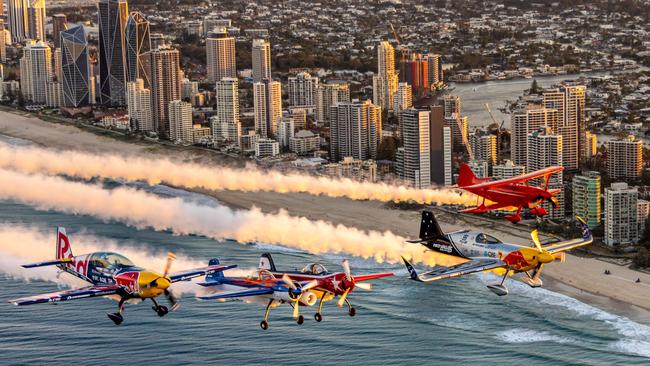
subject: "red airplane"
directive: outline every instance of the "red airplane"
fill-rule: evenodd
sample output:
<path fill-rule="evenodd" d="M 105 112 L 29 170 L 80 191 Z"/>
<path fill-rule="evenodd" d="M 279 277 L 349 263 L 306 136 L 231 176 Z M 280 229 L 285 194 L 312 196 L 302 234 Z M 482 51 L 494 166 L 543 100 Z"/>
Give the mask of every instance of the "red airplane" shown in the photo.
<path fill-rule="evenodd" d="M 301 282 L 314 281 L 318 283 L 313 287 L 313 291 L 319 295 L 319 307 L 314 317 L 317 322 L 322 322 L 322 306 L 325 301 L 329 301 L 338 296 L 340 296 L 336 306 L 341 307 L 346 304 L 348 308 L 348 312 L 350 316 L 356 316 L 356 310 L 351 304 L 347 298 L 349 293 L 356 288 L 367 290 L 372 290 L 372 284 L 364 282 L 384 277 L 393 276 L 393 273 L 378 273 L 363 275 L 352 275 L 348 259 L 342 261 L 343 272 L 329 272 L 321 263 L 311 263 L 306 266 L 300 271 L 278 271 L 276 268 L 270 253 L 263 253 L 260 258 L 259 264 L 259 268 L 269 271 L 277 276 L 288 275 L 292 280 Z"/>
<path fill-rule="evenodd" d="M 457 184 L 459 188 L 477 195 L 483 198 L 482 203 L 477 207 L 464 210 L 461 212 L 474 213 L 481 213 L 511 207 L 517 208 L 516 214 L 506 216 L 507 220 L 517 224 L 521 219 L 521 211 L 524 207 L 529 209 L 531 214 L 541 217 L 548 214 L 547 210 L 540 205 L 546 201 L 553 203 L 554 207 L 558 207 L 558 201 L 555 196 L 562 190 L 558 189 L 548 189 L 550 178 L 553 174 L 561 171 L 565 168 L 558 166 L 549 167 L 526 174 L 510 178 L 492 181 L 491 178 L 477 178 L 468 165 L 463 163 L 460 168 Z M 531 186 L 527 182 L 533 179 L 544 179 L 543 187 Z M 485 199 L 493 202 L 493 204 L 485 205 Z"/>

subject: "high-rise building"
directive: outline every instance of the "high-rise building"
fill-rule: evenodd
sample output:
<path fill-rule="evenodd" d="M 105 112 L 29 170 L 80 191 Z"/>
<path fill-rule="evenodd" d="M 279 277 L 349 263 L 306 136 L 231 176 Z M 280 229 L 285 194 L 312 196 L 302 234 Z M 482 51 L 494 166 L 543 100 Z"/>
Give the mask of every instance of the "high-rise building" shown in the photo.
<path fill-rule="evenodd" d="M 145 89 L 150 87 L 150 82 L 147 67 L 147 53 L 151 50 L 150 31 L 150 25 L 142 13 L 136 11 L 130 13 L 126 23 L 125 33 L 126 65 L 126 79 L 128 83 L 139 79 L 143 80 Z"/>
<path fill-rule="evenodd" d="M 523 165 L 515 165 L 513 161 L 509 160 L 504 160 L 503 164 L 497 165 L 492 166 L 492 177 L 495 179 L 502 179 L 513 178 L 513 177 L 525 174 L 527 168 Z"/>
<path fill-rule="evenodd" d="M 381 108 L 368 100 L 363 102 L 339 103 L 331 107 L 330 132 L 330 155 L 332 161 L 339 161 L 348 156 L 361 160 L 376 159 L 378 146 L 381 140 Z"/>
<path fill-rule="evenodd" d="M 7 14 L 7 19 L 13 43 L 19 43 L 25 41 L 28 37 L 28 0 L 6 0 Z"/>
<path fill-rule="evenodd" d="M 586 97 L 586 87 L 582 85 L 565 85 L 559 88 L 548 90 L 543 93 L 544 105 L 547 108 L 552 108 L 558 110 L 558 127 L 553 132 L 563 135 L 563 148 L 564 168 L 578 171 L 581 162 L 586 155 L 587 150 L 586 131 L 586 113 L 585 109 Z"/>
<path fill-rule="evenodd" d="M 320 84 L 317 90 L 316 109 L 316 120 L 320 123 L 327 123 L 330 119 L 330 108 L 338 103 L 348 103 L 351 101 L 349 84 L 344 82 L 329 82 L 324 84 Z"/>
<path fill-rule="evenodd" d="M 553 134 L 551 127 L 543 127 L 529 134 L 528 138 L 527 161 L 526 165 L 529 172 L 553 166 L 562 166 L 563 158 L 563 135 Z M 556 220 L 560 220 L 564 218 L 564 204 L 563 181 L 563 175 L 561 171 L 552 175 L 549 180 L 548 189 L 561 189 L 560 193 L 555 196 L 559 202 L 557 208 L 548 203 L 541 204 L 549 212 L 549 217 Z M 532 182 L 536 185 L 541 186 L 544 182 Z"/>
<path fill-rule="evenodd" d="M 54 14 L 52 17 L 52 38 L 55 48 L 61 48 L 61 42 L 60 33 L 68 29 L 67 22 L 67 16 L 64 14 Z"/>
<path fill-rule="evenodd" d="M 394 49 L 389 42 L 383 41 L 377 46 L 378 66 L 378 73 L 373 78 L 373 98 L 374 104 L 389 111 L 393 110 L 394 95 L 397 89 L 399 80 L 395 70 L 395 54 Z"/>
<path fill-rule="evenodd" d="M 287 85 L 290 106 L 296 106 L 304 108 L 314 109 L 316 104 L 318 85 L 319 87 L 319 79 L 316 77 L 312 77 L 308 72 L 302 72 L 293 77 L 289 77 Z"/>
<path fill-rule="evenodd" d="M 204 36 L 207 37 L 212 33 L 216 31 L 217 32 L 221 31 L 221 29 L 227 29 L 232 27 L 232 21 L 229 19 L 224 19 L 217 16 L 212 15 L 204 16 L 203 23 L 203 28 Z"/>
<path fill-rule="evenodd" d="M 191 104 L 180 100 L 174 100 L 169 102 L 168 106 L 169 126 L 169 136 L 171 141 L 178 142 L 185 144 L 193 144 L 192 108 Z"/>
<path fill-rule="evenodd" d="M 428 59 L 421 54 L 413 53 L 409 59 L 404 59 L 400 60 L 400 73 L 399 75 L 400 81 L 407 83 L 411 85 L 413 93 L 420 96 L 430 90 L 430 86 L 428 72 L 429 72 Z"/>
<path fill-rule="evenodd" d="M 572 188 L 573 215 L 578 216 L 585 220 L 590 228 L 594 228 L 601 224 L 601 178 L 599 172 L 590 171 L 583 175 L 577 175 L 573 177 Z"/>
<path fill-rule="evenodd" d="M 431 88 L 436 87 L 443 83 L 443 74 L 441 56 L 438 54 L 426 54 L 425 57 L 427 61 L 428 70 L 427 74 L 428 78 L 428 83 Z"/>
<path fill-rule="evenodd" d="M 63 76 L 62 75 L 62 64 L 63 60 L 62 59 L 62 55 L 63 55 L 60 48 L 55 48 L 57 49 L 53 49 L 52 58 L 52 66 L 54 77 L 57 81 L 61 81 Z"/>
<path fill-rule="evenodd" d="M 241 128 L 239 108 L 239 99 L 238 78 L 223 78 L 216 83 L 215 95 L 216 103 L 216 113 L 212 120 L 213 132 L 213 137 L 215 141 L 224 141 L 233 142 L 240 145 Z"/>
<path fill-rule="evenodd" d="M 278 141 L 281 147 L 289 147 L 291 142 L 294 136 L 294 125 L 293 118 L 288 115 L 284 115 L 281 119 L 279 123 L 278 132 Z"/>
<path fill-rule="evenodd" d="M 296 130 L 303 130 L 307 128 L 307 113 L 306 109 L 302 108 L 290 108 L 289 110 L 292 118 L 294 122 L 294 126 Z"/>
<path fill-rule="evenodd" d="M 45 42 L 29 40 L 23 50 L 23 56 L 20 62 L 21 84 L 21 91 L 25 100 L 30 101 L 35 104 L 46 105 L 46 84 L 52 80 L 53 73 L 52 72 L 51 49 Z"/>
<path fill-rule="evenodd" d="M 270 157 L 278 155 L 280 151 L 279 143 L 273 139 L 259 138 L 255 144 L 255 157 Z"/>
<path fill-rule="evenodd" d="M 206 39 L 207 78 L 211 82 L 216 82 L 224 78 L 236 78 L 237 74 L 236 69 L 235 38 L 228 35 L 227 31 L 225 27 L 215 29 L 217 30 L 209 33 Z"/>
<path fill-rule="evenodd" d="M 491 134 L 487 133 L 480 134 L 479 132 L 472 132 L 469 139 L 474 158 L 476 160 L 484 161 L 490 166 L 494 166 L 497 162 L 497 140 L 496 135 Z"/>
<path fill-rule="evenodd" d="M 417 189 L 428 188 L 431 184 L 431 170 L 430 122 L 430 111 L 411 108 L 402 111 L 402 135 L 403 147 L 402 176 L 404 180 Z"/>
<path fill-rule="evenodd" d="M 128 111 L 131 123 L 133 129 L 142 132 L 155 132 L 152 107 L 151 90 L 145 87 L 144 80 L 140 79 L 136 79 L 135 81 L 127 83 L 127 95 Z"/>
<path fill-rule="evenodd" d="M 254 39 L 252 45 L 252 67 L 253 81 L 254 83 L 261 82 L 265 79 L 271 80 L 271 47 L 269 41 L 262 39 Z"/>
<path fill-rule="evenodd" d="M 442 105 L 435 105 L 429 107 L 430 115 L 429 137 L 430 153 L 430 175 L 432 183 L 438 185 L 452 185 L 452 136 L 450 127 L 445 127 L 444 108 Z"/>
<path fill-rule="evenodd" d="M 61 76 L 64 101 L 64 106 L 69 107 L 78 107 L 91 104 L 90 93 L 90 64 L 88 50 L 88 44 L 84 28 L 82 24 L 60 32 Z"/>
<path fill-rule="evenodd" d="M 585 153 L 586 153 L 585 157 L 586 159 L 590 159 L 596 156 L 598 152 L 598 146 L 597 135 L 588 131 L 586 133 L 586 149 Z"/>
<path fill-rule="evenodd" d="M 632 245 L 637 243 L 639 238 L 638 225 L 638 189 L 634 187 L 629 187 L 627 183 L 612 183 L 610 187 L 605 189 L 605 231 L 604 244 L 611 246 L 619 246 Z"/>
<path fill-rule="evenodd" d="M 128 14 L 128 5 L 126 0 L 99 0 L 98 7 L 99 51 L 100 81 L 100 101 L 102 105 L 109 106 L 122 106 L 126 104 L 125 90 L 126 72 L 125 30 Z"/>
<path fill-rule="evenodd" d="M 180 68 L 180 59 L 179 50 L 166 46 L 155 49 L 148 53 L 149 57 L 148 63 L 150 67 L 149 73 L 151 86 L 153 115 L 154 119 L 154 127 L 162 137 L 170 137 L 168 113 L 170 101 L 181 100 L 181 88 L 182 72 Z"/>
<path fill-rule="evenodd" d="M 255 129 L 262 138 L 271 137 L 276 135 L 279 121 L 282 116 L 282 104 L 281 83 L 277 81 L 273 81 L 269 79 L 265 79 L 260 82 L 253 83 L 254 115 Z"/>
<path fill-rule="evenodd" d="M 150 33 L 150 35 L 151 49 L 154 50 L 160 47 L 163 47 L 167 45 L 166 39 L 163 33 Z"/>
<path fill-rule="evenodd" d="M 5 24 L 3 19 L 0 19 L 0 63 L 2 63 L 6 62 L 6 45 L 5 28 Z"/>
<path fill-rule="evenodd" d="M 452 135 L 452 144 L 459 149 L 464 149 L 469 142 L 468 117 L 454 114 L 450 117 L 445 117 L 445 126 L 450 128 Z"/>
<path fill-rule="evenodd" d="M 192 81 L 186 78 L 182 80 L 181 85 L 182 93 L 181 91 L 182 99 L 184 100 L 189 99 L 191 100 L 195 95 L 199 93 L 199 83 L 195 81 Z"/>
<path fill-rule="evenodd" d="M 50 81 L 46 83 L 46 106 L 50 108 L 59 108 L 63 106 L 63 96 L 62 83 L 59 81 Z"/>
<path fill-rule="evenodd" d="M 46 35 L 45 31 L 46 17 L 45 0 L 29 0 L 28 14 L 27 21 L 27 35 L 29 39 L 37 40 L 46 41 Z"/>
<path fill-rule="evenodd" d="M 638 199 L 637 204 L 637 212 L 638 234 L 639 240 L 643 239 L 646 229 L 646 225 L 647 221 L 650 216 L 650 201 L 645 200 L 641 199 Z"/>
<path fill-rule="evenodd" d="M 610 179 L 634 179 L 641 176 L 643 168 L 643 163 L 642 159 L 643 155 L 643 145 L 642 141 L 636 139 L 631 135 L 624 139 L 607 141 L 607 165 L 608 175 Z"/>
<path fill-rule="evenodd" d="M 444 114 L 445 118 L 456 116 L 461 116 L 461 97 L 454 95 L 445 95 L 443 98 Z"/>
<path fill-rule="evenodd" d="M 407 82 L 403 82 L 398 84 L 398 88 L 395 94 L 394 99 L 393 105 L 394 109 L 394 113 L 398 116 L 398 120 L 401 125 L 401 112 L 413 106 L 413 92 L 411 87 Z"/>
<path fill-rule="evenodd" d="M 551 128 L 556 133 L 558 121 L 558 111 L 555 109 L 547 108 L 537 105 L 528 105 L 526 109 L 514 112 L 511 116 L 511 129 L 512 133 L 511 140 L 511 155 L 513 162 L 517 165 L 526 165 L 528 153 L 528 137 L 530 133 L 546 126 Z M 530 167 L 528 170 L 531 171 Z"/>

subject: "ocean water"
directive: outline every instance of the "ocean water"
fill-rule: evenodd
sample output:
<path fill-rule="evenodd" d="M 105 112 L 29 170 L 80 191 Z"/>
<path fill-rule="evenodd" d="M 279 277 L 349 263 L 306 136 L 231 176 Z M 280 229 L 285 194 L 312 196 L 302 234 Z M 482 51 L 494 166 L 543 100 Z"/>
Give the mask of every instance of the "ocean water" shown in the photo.
<path fill-rule="evenodd" d="M 0 267 L 0 365 L 67 364 L 73 363 L 103 365 L 119 363 L 173 364 L 318 365 L 494 365 L 650 365 L 650 327 L 607 312 L 566 296 L 543 289 L 534 289 L 515 281 L 509 281 L 510 296 L 497 297 L 484 286 L 498 279 L 489 275 L 478 275 L 427 284 L 410 281 L 403 266 L 377 263 L 350 257 L 353 274 L 394 271 L 397 276 L 377 280 L 372 292 L 357 290 L 349 298 L 358 311 L 354 318 L 331 302 L 324 307 L 322 323 L 313 321 L 314 308 L 301 307 L 307 321 L 298 326 L 291 317 L 291 308 L 285 305 L 271 310 L 270 330 L 262 331 L 259 326 L 265 308 L 258 303 L 198 301 L 191 292 L 183 292 L 180 310 L 161 319 L 154 313 L 149 302 L 127 306 L 124 324 L 116 327 L 105 314 L 116 311 L 117 302 L 98 298 L 20 307 L 5 303 L 9 299 L 59 290 L 56 283 L 12 277 Z M 281 243 L 239 243 L 229 240 L 217 241 L 198 236 L 175 236 L 168 232 L 135 229 L 116 222 L 107 222 L 88 216 L 46 211 L 8 201 L 0 201 L 0 230 L 30 230 L 39 235 L 52 233 L 56 226 L 66 226 L 73 247 L 86 237 L 97 242 L 109 242 L 130 251 L 155 252 L 162 257 L 166 251 L 173 251 L 182 258 L 204 263 L 216 256 L 224 263 L 234 263 L 245 269 L 255 267 L 261 252 L 271 252 L 279 269 L 299 269 L 309 262 L 320 262 L 333 271 L 338 271 L 343 257 L 339 255 L 315 255 L 295 249 L 283 248 Z M 134 187 L 164 196 L 174 196 L 208 205 L 219 204 L 211 198 L 162 186 L 150 187 L 138 182 Z M 105 183 L 108 188 L 125 184 L 117 180 Z M 24 141 L 3 138 L 5 142 L 20 144 Z"/>
<path fill-rule="evenodd" d="M 346 364 L 369 365 L 386 364 L 484 365 L 489 364 L 518 365 L 525 361 L 535 365 L 646 365 L 650 363 L 650 327 L 598 309 L 568 297 L 542 289 L 533 289 L 513 281 L 509 282 L 511 295 L 498 298 L 484 287 L 495 278 L 480 275 L 428 284 L 419 284 L 406 279 L 406 272 L 400 265 L 385 265 L 351 257 L 353 272 L 395 271 L 398 276 L 377 281 L 372 292 L 357 291 L 349 297 L 359 312 L 353 319 L 331 302 L 325 306 L 323 323 L 313 321 L 314 308 L 303 308 L 306 323 L 298 326 L 291 318 L 291 308 L 283 306 L 272 310 L 268 332 L 259 328 L 264 306 L 253 303 L 196 301 L 191 294 L 183 294 L 181 309 L 159 319 L 147 303 L 127 306 L 124 325 L 114 326 L 104 313 L 115 311 L 116 302 L 101 298 L 77 300 L 54 305 L 49 304 L 18 307 L 5 303 L 0 314 L 0 364 L 68 364 L 72 362 L 103 365 L 126 359 L 130 363 L 185 364 L 189 363 L 260 364 Z M 6 201 L 0 203 L 0 226 L 7 228 L 28 226 L 36 232 L 46 232 L 58 225 L 65 225 L 75 247 L 75 235 L 109 239 L 127 247 L 139 245 L 142 250 L 163 253 L 170 250 L 200 262 L 217 256 L 225 263 L 237 263 L 243 268 L 254 268 L 261 251 L 273 252 L 277 267 L 294 269 L 313 261 L 323 262 L 330 270 L 339 270 L 342 257 L 333 255 L 317 256 L 273 244 L 241 244 L 230 241 L 219 242 L 196 236 L 174 236 L 169 233 L 134 229 L 115 222 L 103 222 L 90 217 L 38 211 L 30 207 Z M 20 296 L 56 291 L 58 286 L 51 282 L 20 280 L 0 274 L 0 297 L 3 301 Z"/>

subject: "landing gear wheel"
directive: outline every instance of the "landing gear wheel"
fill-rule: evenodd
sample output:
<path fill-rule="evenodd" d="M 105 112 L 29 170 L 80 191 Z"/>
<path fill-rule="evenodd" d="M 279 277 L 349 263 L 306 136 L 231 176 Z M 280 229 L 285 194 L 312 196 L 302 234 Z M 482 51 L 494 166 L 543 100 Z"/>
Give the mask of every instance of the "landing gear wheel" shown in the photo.
<path fill-rule="evenodd" d="M 156 310 L 156 311 L 159 317 L 162 317 L 166 315 L 169 311 L 167 307 L 160 304 Z"/>
<path fill-rule="evenodd" d="M 119 313 L 107 313 L 107 316 L 113 321 L 115 325 L 120 325 L 123 321 L 124 320 L 123 316 Z"/>
<path fill-rule="evenodd" d="M 316 313 L 314 316 L 314 317 L 317 322 L 321 322 L 322 320 L 322 315 L 320 313 Z"/>
<path fill-rule="evenodd" d="M 301 315 L 297 318 L 297 324 L 299 324 L 300 325 L 304 323 L 304 317 L 305 316 Z"/>
<path fill-rule="evenodd" d="M 353 317 L 356 315 L 356 309 L 352 307 L 352 308 L 349 309 L 349 314 L 352 318 Z"/>
<path fill-rule="evenodd" d="M 268 321 L 264 320 L 260 323 L 260 327 L 264 330 L 267 330 L 269 327 Z"/>

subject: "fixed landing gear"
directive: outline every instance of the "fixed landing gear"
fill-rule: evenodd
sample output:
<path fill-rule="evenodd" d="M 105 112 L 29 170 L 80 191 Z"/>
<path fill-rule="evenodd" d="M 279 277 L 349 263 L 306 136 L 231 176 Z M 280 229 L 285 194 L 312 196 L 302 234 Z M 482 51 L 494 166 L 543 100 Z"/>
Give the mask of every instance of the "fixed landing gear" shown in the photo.
<path fill-rule="evenodd" d="M 527 271 L 526 273 L 527 277 L 523 278 L 522 281 L 523 282 L 529 285 L 530 287 L 535 288 L 542 287 L 543 285 L 543 281 L 541 280 L 541 276 L 542 266 L 544 265 L 541 265 L 535 269 L 532 275 L 530 275 Z"/>
<path fill-rule="evenodd" d="M 297 318 L 297 324 L 302 325 L 304 322 L 304 317 L 305 316 L 301 315 Z"/>
<path fill-rule="evenodd" d="M 507 269 L 500 283 L 499 284 L 491 285 L 487 285 L 487 288 L 491 290 L 494 293 L 499 296 L 504 296 L 508 294 L 508 289 L 503 285 L 510 271 L 508 270 Z"/>
<path fill-rule="evenodd" d="M 114 313 L 107 313 L 107 316 L 113 321 L 115 325 L 120 325 L 123 321 L 124 319 L 122 314 L 124 310 L 124 304 L 126 300 L 125 298 L 121 298 L 118 305 L 118 312 Z"/>
<path fill-rule="evenodd" d="M 156 312 L 159 317 L 162 317 L 169 313 L 169 309 L 166 306 L 160 305 L 156 302 L 154 298 L 151 298 L 151 299 L 154 304 L 154 306 L 152 306 L 152 309 Z"/>
<path fill-rule="evenodd" d="M 316 322 L 320 322 L 323 320 L 322 313 L 322 308 L 324 300 L 325 294 L 324 292 L 321 297 L 320 297 L 318 310 L 316 314 L 314 316 L 314 320 L 315 318 Z"/>
<path fill-rule="evenodd" d="M 356 310 L 346 298 L 345 301 L 345 302 L 348 306 L 348 310 L 349 316 L 354 317 L 356 314 Z"/>
<path fill-rule="evenodd" d="M 263 330 L 267 330 L 269 328 L 268 317 L 270 312 L 271 306 L 273 303 L 273 299 L 271 299 L 268 304 L 266 308 L 265 314 L 263 319 L 260 324 L 260 326 Z"/>

